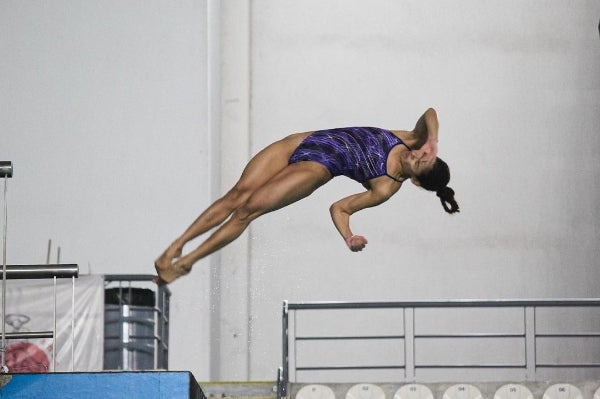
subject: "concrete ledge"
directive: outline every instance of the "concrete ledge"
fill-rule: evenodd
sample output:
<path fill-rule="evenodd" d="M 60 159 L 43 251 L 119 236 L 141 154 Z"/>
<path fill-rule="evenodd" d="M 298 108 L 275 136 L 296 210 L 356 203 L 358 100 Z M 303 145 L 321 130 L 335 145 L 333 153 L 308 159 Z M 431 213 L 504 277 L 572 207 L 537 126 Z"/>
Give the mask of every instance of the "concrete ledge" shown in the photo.
<path fill-rule="evenodd" d="M 277 383 L 273 381 L 263 382 L 240 382 L 218 381 L 216 382 L 200 382 L 200 384 L 204 393 L 207 398 L 220 398 L 235 399 L 239 398 L 250 399 L 269 399 L 277 397 Z"/>

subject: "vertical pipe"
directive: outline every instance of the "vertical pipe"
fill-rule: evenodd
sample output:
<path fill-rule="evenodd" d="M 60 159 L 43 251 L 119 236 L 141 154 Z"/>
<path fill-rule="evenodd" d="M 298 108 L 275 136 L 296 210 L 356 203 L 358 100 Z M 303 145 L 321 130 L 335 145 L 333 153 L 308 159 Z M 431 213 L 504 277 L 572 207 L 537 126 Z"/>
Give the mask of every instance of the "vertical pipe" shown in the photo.
<path fill-rule="evenodd" d="M 294 377 L 294 382 L 298 382 L 297 365 L 297 355 L 298 351 L 297 342 L 297 318 L 299 311 L 295 309 L 293 313 L 292 326 L 292 332 L 291 334 L 293 346 L 292 347 L 292 356 L 288 355 L 288 364 L 293 363 Z M 289 371 L 287 381 L 288 383 L 290 380 Z M 293 357 L 293 361 L 289 360 L 290 357 Z M 289 316 L 288 321 L 289 323 Z"/>
<path fill-rule="evenodd" d="M 7 228 L 7 176 L 4 176 L 4 202 L 3 233 L 3 263 L 2 286 L 2 331 L 1 346 L 0 350 L 1 354 L 1 362 L 2 372 L 7 372 L 5 352 L 6 346 L 6 327 L 5 323 L 6 301 L 6 250 Z"/>
<path fill-rule="evenodd" d="M 207 0 L 206 24 L 207 40 L 207 79 L 208 99 L 207 120 L 208 140 L 210 188 L 210 201 L 216 201 L 221 195 L 221 142 L 220 138 L 221 114 L 221 36 L 221 0 Z M 208 258 L 210 275 L 209 285 L 210 289 L 210 305 L 209 326 L 210 342 L 215 344 L 208 344 L 209 358 L 208 364 L 209 370 L 209 379 L 214 380 L 221 379 L 221 350 L 220 346 L 221 326 L 221 290 L 219 282 L 221 271 L 220 267 L 221 252 L 219 251 Z"/>
<path fill-rule="evenodd" d="M 404 355 L 405 359 L 404 368 L 405 366 L 405 378 L 410 381 L 415 380 L 415 310 L 413 306 L 409 308 L 404 308 L 404 333 L 405 351 Z"/>
<path fill-rule="evenodd" d="M 119 303 L 118 301 L 119 309 L 119 344 L 121 351 L 121 370 L 125 370 L 125 363 L 127 363 L 127 359 L 125 356 L 125 335 L 123 331 L 125 327 L 125 320 L 123 312 L 125 312 L 125 307 L 123 303 L 123 282 L 119 280 Z"/>
<path fill-rule="evenodd" d="M 216 164 L 215 172 L 220 174 L 221 191 L 225 192 L 239 178 L 239 171 L 243 169 L 252 151 L 250 138 L 250 53 L 251 19 L 250 10 L 253 5 L 251 1 L 228 1 L 220 0 L 220 41 L 221 61 L 219 65 L 221 117 L 220 122 L 220 165 Z M 229 289 L 238 293 L 235 297 L 228 295 L 225 289 L 219 289 L 218 317 L 219 330 L 218 348 L 221 352 L 221 361 L 215 365 L 220 373 L 216 378 L 249 378 L 252 359 L 249 355 L 253 322 L 250 313 L 253 303 L 249 301 L 254 288 L 251 278 L 254 265 L 250 260 L 252 225 L 248 232 L 242 237 L 221 250 L 220 257 L 223 261 L 218 270 L 219 275 L 217 285 L 228 285 Z M 241 334 L 249 339 L 235 338 L 235 334 Z M 230 354 L 225 358 L 224 353 Z"/>
<path fill-rule="evenodd" d="M 289 376 L 289 355 L 288 357 L 289 349 L 289 335 L 288 328 L 289 324 L 288 319 L 289 312 L 288 305 L 288 301 L 283 301 L 282 326 L 282 378 L 280 390 L 280 398 L 287 397 L 287 388 Z"/>
<path fill-rule="evenodd" d="M 524 306 L 525 353 L 525 360 L 526 364 L 525 368 L 526 378 L 529 381 L 534 381 L 536 378 L 536 356 L 535 315 L 535 307 L 531 306 Z"/>
<path fill-rule="evenodd" d="M 158 296 L 157 298 L 158 302 L 158 306 L 157 333 L 158 339 L 157 343 L 156 364 L 157 369 L 159 365 L 163 368 L 163 348 L 164 343 L 163 339 L 164 335 L 164 318 L 165 316 L 163 312 L 164 306 L 164 290 L 162 285 L 159 285 L 157 290 Z"/>
<path fill-rule="evenodd" d="M 48 240 L 47 253 L 46 260 L 46 264 L 50 264 L 51 251 L 52 241 L 51 239 Z"/>
<path fill-rule="evenodd" d="M 154 351 L 153 356 L 153 369 L 157 371 L 158 365 L 158 354 L 160 342 L 159 333 L 159 327 L 158 323 L 160 322 L 160 315 L 158 303 L 160 302 L 160 287 L 156 293 L 154 308 L 153 313 L 154 323 L 153 328 L 154 332 L 153 347 Z"/>
<path fill-rule="evenodd" d="M 161 341 L 160 338 L 160 329 L 159 324 L 161 321 L 160 305 L 161 299 L 160 297 L 161 293 L 161 287 L 159 284 L 156 294 L 153 314 L 154 316 L 154 341 L 153 339 L 154 351 L 153 366 L 154 370 L 158 370 L 158 360 Z"/>
<path fill-rule="evenodd" d="M 57 278 L 58 277 L 54 276 L 53 281 L 53 296 L 54 300 L 53 307 L 53 331 L 52 354 L 53 362 L 52 371 L 56 373 L 56 357 L 57 335 L 57 330 L 56 325 L 57 325 L 56 321 L 57 315 L 56 308 L 57 310 L 57 294 L 56 290 L 57 286 Z"/>
<path fill-rule="evenodd" d="M 72 276 L 72 301 L 71 306 L 72 304 L 71 321 L 71 333 L 72 337 L 71 354 L 72 365 L 71 370 L 73 373 L 75 370 L 75 358 L 74 354 L 75 350 L 75 329 L 74 331 L 75 325 L 75 278 L 76 277 Z"/>

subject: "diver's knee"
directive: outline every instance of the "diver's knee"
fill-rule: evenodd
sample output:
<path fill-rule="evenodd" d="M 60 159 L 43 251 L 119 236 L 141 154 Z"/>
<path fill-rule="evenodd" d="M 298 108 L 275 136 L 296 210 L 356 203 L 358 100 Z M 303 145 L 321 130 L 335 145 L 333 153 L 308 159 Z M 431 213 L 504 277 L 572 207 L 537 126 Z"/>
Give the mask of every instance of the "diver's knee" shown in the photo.
<path fill-rule="evenodd" d="M 234 218 L 239 222 L 244 224 L 248 224 L 262 214 L 261 210 L 253 205 L 251 201 L 246 201 L 233 212 L 232 218 Z"/>
<path fill-rule="evenodd" d="M 251 194 L 251 190 L 237 183 L 233 188 L 232 187 L 226 195 L 225 195 L 224 199 L 230 209 L 237 209 L 244 203 Z"/>

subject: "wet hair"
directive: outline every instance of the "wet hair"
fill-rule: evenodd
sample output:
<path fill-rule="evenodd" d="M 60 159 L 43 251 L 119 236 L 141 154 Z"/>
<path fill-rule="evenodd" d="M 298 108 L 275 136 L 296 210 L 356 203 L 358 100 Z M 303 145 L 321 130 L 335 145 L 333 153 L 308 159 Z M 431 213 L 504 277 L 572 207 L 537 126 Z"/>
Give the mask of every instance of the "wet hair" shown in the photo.
<path fill-rule="evenodd" d="M 443 207 L 446 212 L 451 214 L 459 211 L 459 207 L 454 197 L 454 190 L 447 186 L 450 179 L 450 171 L 448 165 L 441 159 L 437 157 L 432 169 L 427 172 L 416 177 L 421 187 L 429 191 L 434 191 L 439 198 Z"/>

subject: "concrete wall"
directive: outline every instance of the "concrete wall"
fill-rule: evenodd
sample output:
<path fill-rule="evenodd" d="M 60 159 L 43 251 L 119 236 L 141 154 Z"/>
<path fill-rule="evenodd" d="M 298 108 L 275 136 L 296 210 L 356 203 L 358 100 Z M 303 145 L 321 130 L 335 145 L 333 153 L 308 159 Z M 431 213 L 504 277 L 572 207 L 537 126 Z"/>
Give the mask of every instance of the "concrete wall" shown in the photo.
<path fill-rule="evenodd" d="M 61 258 L 94 273 L 151 273 L 153 259 L 206 205 L 233 184 L 249 156 L 286 133 L 346 125 L 368 125 L 409 130 L 427 106 L 436 107 L 440 120 L 440 156 L 450 163 L 461 214 L 447 216 L 434 195 L 408 185 L 386 204 L 353 216 L 353 230 L 369 238 L 369 247 L 359 255 L 348 251 L 329 220 L 328 204 L 362 188 L 351 180 L 339 177 L 302 202 L 257 220 L 241 239 L 173 285 L 171 368 L 191 370 L 198 379 L 272 380 L 280 363 L 280 308 L 283 300 L 382 300 L 466 298 L 600 297 L 598 266 L 599 215 L 600 45 L 597 26 L 600 7 L 595 1 L 478 2 L 319 0 L 230 2 L 231 1 L 37 2 L 3 1 L 0 5 L 0 42 L 4 54 L 0 61 L 0 158 L 15 162 L 15 175 L 9 186 L 8 263 L 44 262 L 49 237 L 62 248 Z"/>
<path fill-rule="evenodd" d="M 305 201 L 257 220 L 250 232 L 251 338 L 252 378 L 265 378 L 278 360 L 275 345 L 280 300 L 400 300 L 405 299 L 583 297 L 598 296 L 599 183 L 600 71 L 600 43 L 597 30 L 598 4 L 591 2 L 462 2 L 384 1 L 265 1 L 252 2 L 252 90 L 251 137 L 254 151 L 287 132 L 350 125 L 372 125 L 390 128 L 411 128 L 427 106 L 436 107 L 440 121 L 440 156 L 449 162 L 461 213 L 453 217 L 445 214 L 435 196 L 407 184 L 385 205 L 356 214 L 351 221 L 354 231 L 370 239 L 366 250 L 358 254 L 349 252 L 329 221 L 327 205 L 362 188 L 345 177 L 337 179 Z"/>
<path fill-rule="evenodd" d="M 9 264 L 45 263 L 48 238 L 53 242 L 52 261 L 56 260 L 57 245 L 61 247 L 61 262 L 79 264 L 82 273 L 107 274 L 119 273 L 142 274 L 153 273 L 153 261 L 170 242 L 209 202 L 211 195 L 211 176 L 219 174 L 211 170 L 211 138 L 208 133 L 207 58 L 207 5 L 205 1 L 179 1 L 172 3 L 157 1 L 33 1 L 1 1 L 0 9 L 0 159 L 14 161 L 14 178 L 8 182 L 8 219 L 7 260 Z M 210 296 L 208 267 L 201 269 L 176 287 L 171 306 L 171 364 L 173 369 L 194 370 L 199 376 L 208 374 Z"/>

